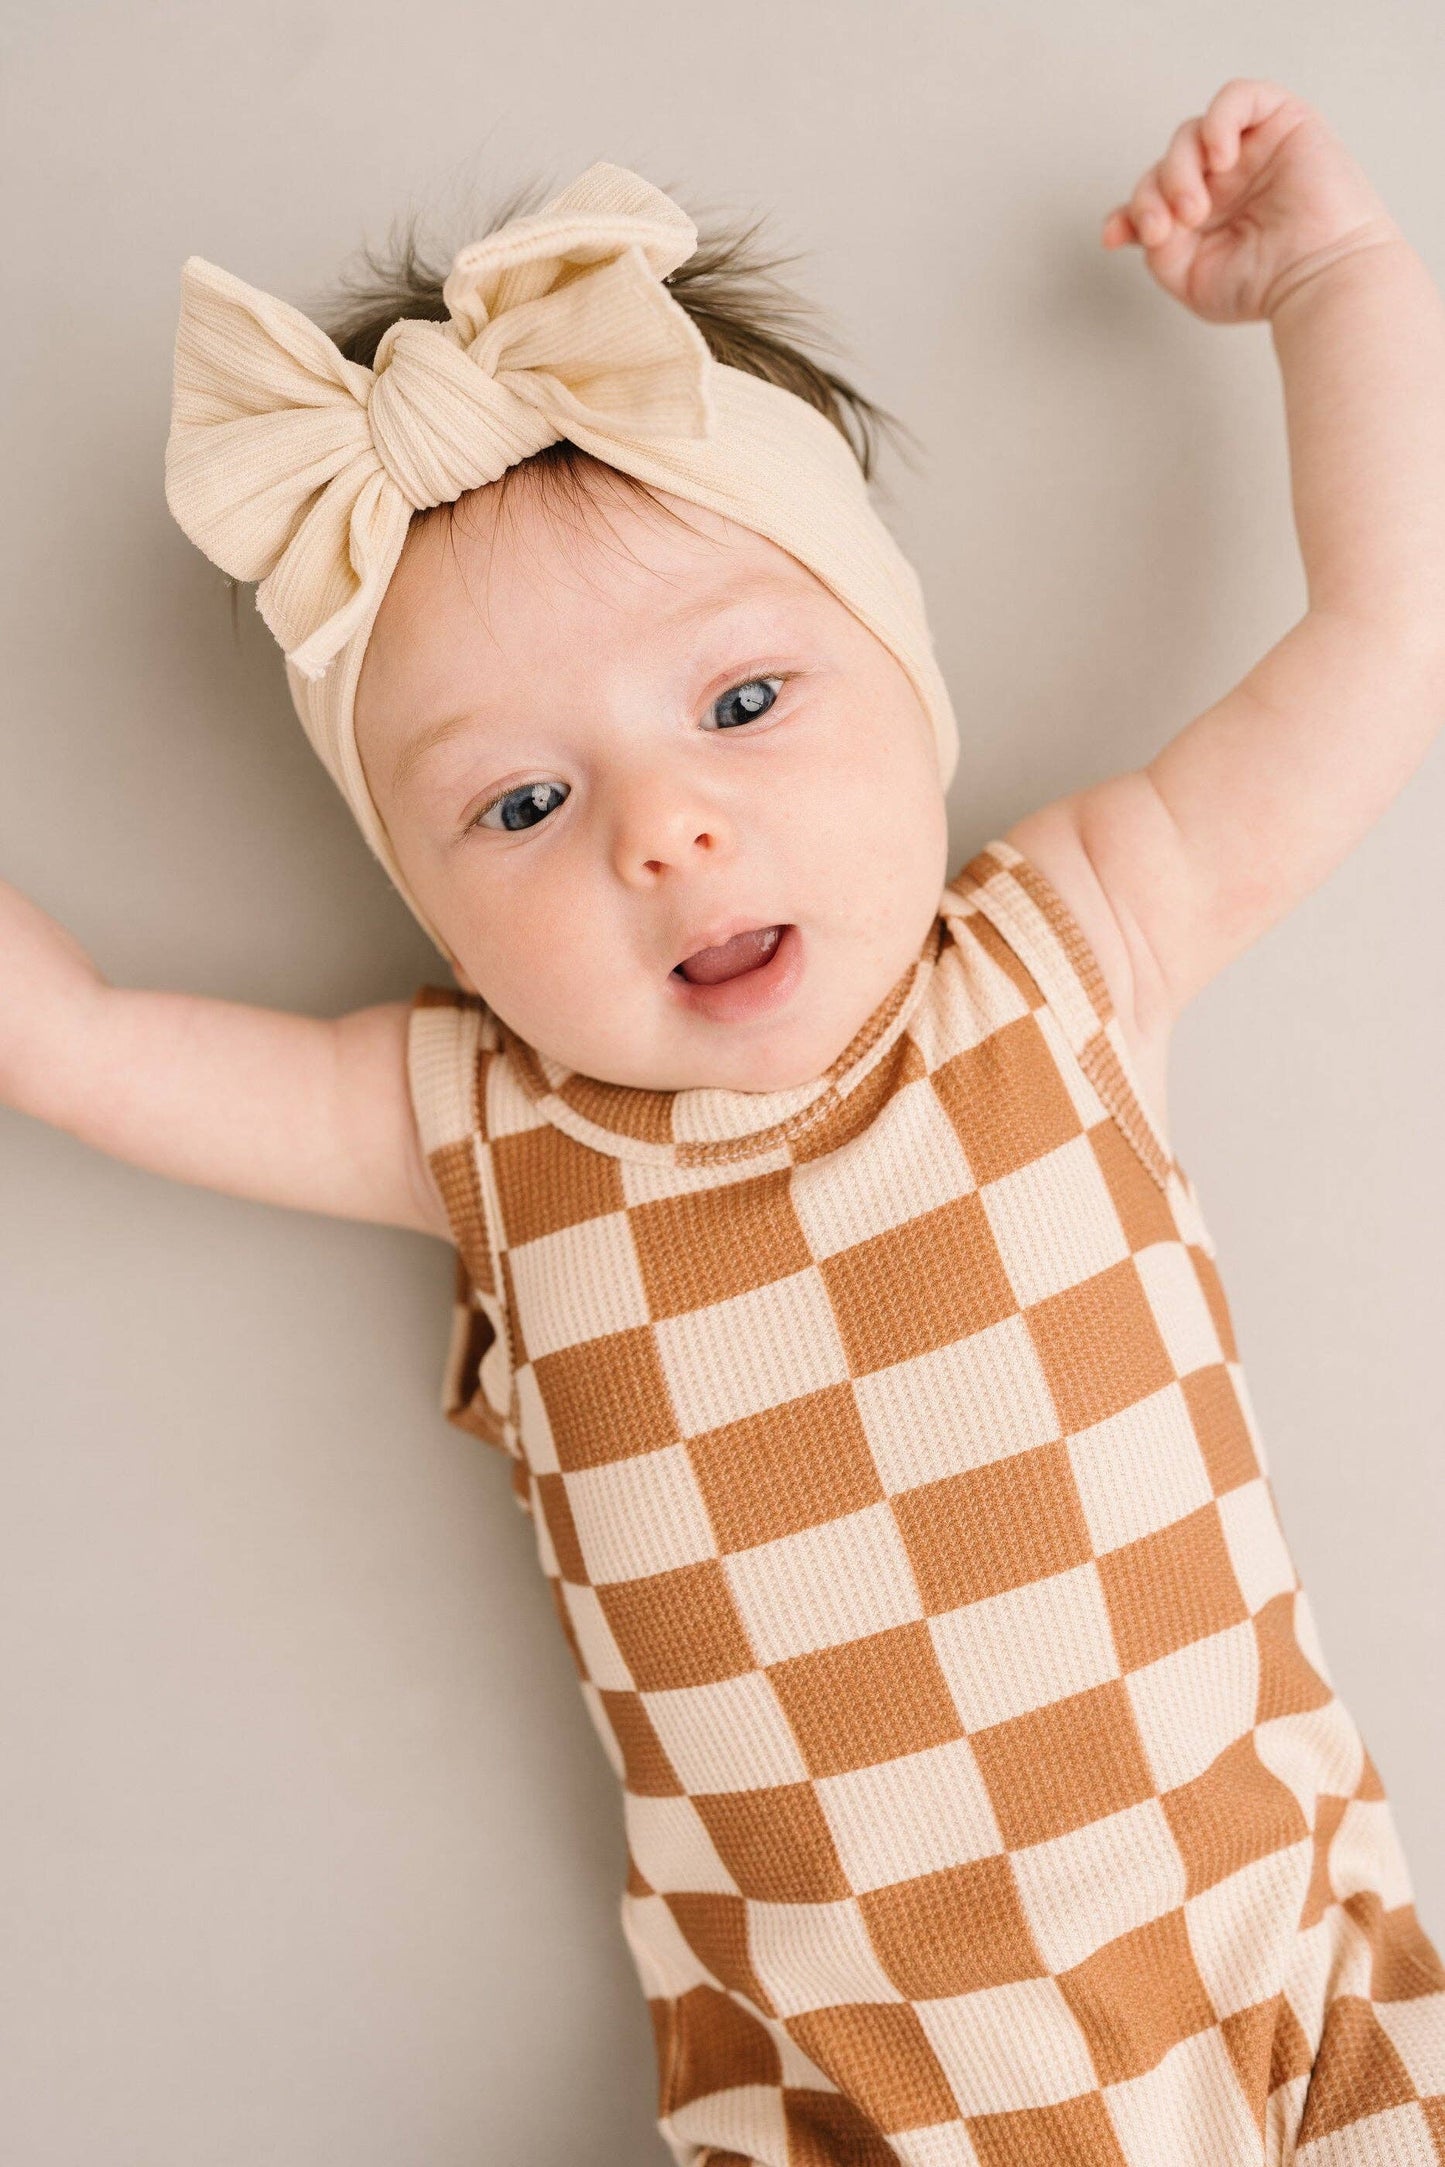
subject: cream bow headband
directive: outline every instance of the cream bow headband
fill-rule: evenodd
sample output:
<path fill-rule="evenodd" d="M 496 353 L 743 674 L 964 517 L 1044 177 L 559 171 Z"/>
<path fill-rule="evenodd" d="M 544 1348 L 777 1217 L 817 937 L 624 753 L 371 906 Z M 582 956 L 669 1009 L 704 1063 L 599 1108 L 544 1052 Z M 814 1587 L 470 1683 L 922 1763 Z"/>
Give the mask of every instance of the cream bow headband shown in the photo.
<path fill-rule="evenodd" d="M 283 650 L 292 699 L 312 744 L 405 901 L 444 954 L 451 953 L 406 885 L 368 787 L 355 742 L 353 704 L 367 642 L 414 513 L 461 496 L 561 438 L 637 479 L 748 526 L 801 560 L 890 650 L 910 677 L 932 723 L 945 787 L 957 760 L 957 724 L 932 648 L 918 577 L 872 506 L 857 459 L 833 423 L 796 394 L 715 361 L 695 323 L 662 282 L 695 252 L 697 227 L 669 197 L 629 170 L 599 161 L 538 212 L 518 217 L 457 252 L 442 290 L 449 321 L 399 320 L 383 335 L 371 369 L 350 361 L 302 312 L 195 255 L 184 262 L 165 473 L 166 502 L 185 533 L 231 577 L 258 582 L 256 606 Z"/>

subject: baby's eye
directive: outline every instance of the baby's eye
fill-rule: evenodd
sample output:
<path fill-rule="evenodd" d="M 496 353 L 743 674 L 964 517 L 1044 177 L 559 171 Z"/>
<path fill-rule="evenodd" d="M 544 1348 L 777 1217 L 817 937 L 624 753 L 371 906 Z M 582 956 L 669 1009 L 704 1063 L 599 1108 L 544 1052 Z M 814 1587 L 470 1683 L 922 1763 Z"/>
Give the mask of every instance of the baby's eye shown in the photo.
<path fill-rule="evenodd" d="M 537 824 L 569 795 L 567 786 L 553 782 L 540 782 L 510 791 L 484 809 L 474 825 L 512 830 L 526 829 Z"/>
<path fill-rule="evenodd" d="M 777 692 L 769 692 L 768 687 L 781 687 L 784 680 L 777 677 L 752 679 L 731 690 L 714 703 L 711 712 L 715 714 L 735 707 L 736 711 L 730 720 L 721 721 L 714 726 L 720 728 L 732 728 L 755 718 L 769 709 L 778 696 Z"/>

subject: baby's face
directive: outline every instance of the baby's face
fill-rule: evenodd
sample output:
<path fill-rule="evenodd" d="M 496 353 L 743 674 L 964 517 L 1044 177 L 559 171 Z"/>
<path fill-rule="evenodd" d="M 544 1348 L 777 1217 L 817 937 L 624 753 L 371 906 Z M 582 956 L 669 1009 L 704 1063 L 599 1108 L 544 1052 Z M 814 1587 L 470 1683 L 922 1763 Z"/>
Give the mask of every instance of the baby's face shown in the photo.
<path fill-rule="evenodd" d="M 355 705 L 357 740 L 370 787 L 406 880 L 455 957 L 460 979 L 531 1045 L 599 1080 L 653 1089 L 783 1090 L 821 1074 L 912 963 L 932 920 L 946 873 L 948 834 L 931 728 L 919 698 L 890 652 L 797 560 L 751 531 L 670 496 L 677 520 L 614 486 L 575 523 L 516 486 L 498 523 L 493 489 L 473 493 L 460 520 L 415 522 L 372 631 Z"/>

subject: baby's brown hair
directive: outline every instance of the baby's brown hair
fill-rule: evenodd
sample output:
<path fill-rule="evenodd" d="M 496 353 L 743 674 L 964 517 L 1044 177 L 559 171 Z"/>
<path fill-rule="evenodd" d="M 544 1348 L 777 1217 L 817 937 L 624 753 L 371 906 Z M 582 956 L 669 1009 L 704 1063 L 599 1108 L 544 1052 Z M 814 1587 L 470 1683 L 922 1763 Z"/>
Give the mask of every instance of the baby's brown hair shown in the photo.
<path fill-rule="evenodd" d="M 835 343 L 816 328 L 822 312 L 774 275 L 795 258 L 759 255 L 754 247 L 762 221 L 711 221 L 695 215 L 699 243 L 693 255 L 662 283 L 695 323 L 715 361 L 766 380 L 802 398 L 828 419 L 846 439 L 867 481 L 876 475 L 878 438 L 885 431 L 917 441 L 907 426 L 828 366 L 802 351 L 804 345 L 837 351 Z M 459 242 L 436 258 L 418 236 L 418 213 L 377 252 L 365 244 L 356 253 L 361 269 L 339 274 L 336 293 L 305 310 L 348 359 L 371 368 L 384 333 L 397 319 L 448 320 L 442 288 Z M 565 502 L 578 514 L 606 482 L 652 501 L 659 511 L 669 511 L 649 484 L 601 462 L 564 437 L 508 469 L 493 484 L 499 517 L 506 507 L 508 488 L 524 469 L 535 479 L 548 509 Z M 495 214 L 466 217 L 467 239 L 482 237 L 511 219 L 540 209 L 550 193 L 544 182 L 525 183 Z M 456 507 L 448 502 L 414 515 L 414 521 L 452 516 Z M 239 583 L 231 579 L 233 614 Z"/>

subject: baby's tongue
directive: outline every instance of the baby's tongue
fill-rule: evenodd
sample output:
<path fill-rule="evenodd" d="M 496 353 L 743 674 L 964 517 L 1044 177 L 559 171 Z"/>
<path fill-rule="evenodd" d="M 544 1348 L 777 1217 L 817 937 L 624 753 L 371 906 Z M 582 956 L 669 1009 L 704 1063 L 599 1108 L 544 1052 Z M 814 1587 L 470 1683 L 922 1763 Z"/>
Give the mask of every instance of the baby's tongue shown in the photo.
<path fill-rule="evenodd" d="M 741 974 L 764 963 L 772 953 L 781 935 L 781 927 L 774 926 L 745 932 L 718 946 L 706 948 L 687 958 L 680 966 L 682 974 L 690 982 L 702 984 L 717 983 Z"/>

